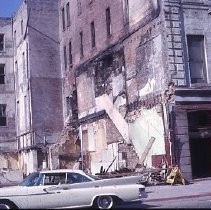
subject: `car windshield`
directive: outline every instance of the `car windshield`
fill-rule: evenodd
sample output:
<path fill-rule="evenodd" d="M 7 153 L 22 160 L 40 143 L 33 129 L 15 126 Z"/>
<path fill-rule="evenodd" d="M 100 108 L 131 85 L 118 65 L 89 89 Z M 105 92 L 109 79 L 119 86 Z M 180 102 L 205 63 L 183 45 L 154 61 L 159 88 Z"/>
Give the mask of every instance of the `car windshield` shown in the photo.
<path fill-rule="evenodd" d="M 32 186 L 36 185 L 37 181 L 39 180 L 40 174 L 39 172 L 34 172 L 29 175 L 24 179 L 23 180 L 19 185 L 22 186 Z"/>

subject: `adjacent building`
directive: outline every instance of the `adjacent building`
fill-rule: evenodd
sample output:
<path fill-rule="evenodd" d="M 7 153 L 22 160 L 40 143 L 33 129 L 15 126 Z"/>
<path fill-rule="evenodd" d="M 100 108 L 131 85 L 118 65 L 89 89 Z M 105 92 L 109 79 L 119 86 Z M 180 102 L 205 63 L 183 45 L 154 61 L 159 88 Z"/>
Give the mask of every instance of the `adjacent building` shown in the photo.
<path fill-rule="evenodd" d="M 16 126 L 17 146 L 19 157 L 19 168 L 27 174 L 43 167 L 45 161 L 44 168 L 48 162 L 48 149 L 49 145 L 56 142 L 62 130 L 63 125 L 62 114 L 62 93 L 60 64 L 59 47 L 60 43 L 58 29 L 59 22 L 58 15 L 58 5 L 57 1 L 47 0 L 29 0 L 23 1 L 13 20 L 14 61 L 15 88 L 16 98 L 15 107 L 16 105 Z"/>
<path fill-rule="evenodd" d="M 10 167 L 17 168 L 17 157 L 16 136 L 15 127 L 16 123 L 15 112 L 15 90 L 14 85 L 13 62 L 13 48 L 12 25 L 12 20 L 9 18 L 0 18 L 0 150 L 1 156 L 0 154 L 1 167 L 4 168 Z M 10 156 L 7 155 L 8 152 L 12 152 Z M 12 161 L 8 164 L 8 159 Z"/>

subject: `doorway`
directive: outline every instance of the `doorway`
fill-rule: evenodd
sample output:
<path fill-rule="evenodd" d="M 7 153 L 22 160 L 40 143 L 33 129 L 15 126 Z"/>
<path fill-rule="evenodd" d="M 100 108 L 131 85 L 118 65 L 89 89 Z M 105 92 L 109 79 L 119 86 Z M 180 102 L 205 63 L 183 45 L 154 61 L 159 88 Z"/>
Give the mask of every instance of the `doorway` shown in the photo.
<path fill-rule="evenodd" d="M 205 110 L 200 111 L 189 112 L 188 115 L 188 125 L 189 133 L 190 151 L 191 157 L 192 175 L 193 179 L 200 178 L 211 177 L 211 111 Z"/>

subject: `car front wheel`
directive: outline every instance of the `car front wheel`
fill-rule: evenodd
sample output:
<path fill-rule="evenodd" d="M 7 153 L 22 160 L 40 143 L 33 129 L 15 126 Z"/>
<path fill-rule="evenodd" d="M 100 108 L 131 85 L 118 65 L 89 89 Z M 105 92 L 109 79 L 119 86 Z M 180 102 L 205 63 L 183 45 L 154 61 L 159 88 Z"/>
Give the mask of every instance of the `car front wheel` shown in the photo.
<path fill-rule="evenodd" d="M 0 202 L 0 209 L 12 209 L 12 206 L 11 206 L 5 202 Z"/>
<path fill-rule="evenodd" d="M 113 200 L 112 196 L 108 195 L 102 195 L 104 196 L 100 196 L 97 198 L 96 205 L 98 206 L 95 206 L 99 209 L 111 209 L 114 205 L 114 198 Z"/>

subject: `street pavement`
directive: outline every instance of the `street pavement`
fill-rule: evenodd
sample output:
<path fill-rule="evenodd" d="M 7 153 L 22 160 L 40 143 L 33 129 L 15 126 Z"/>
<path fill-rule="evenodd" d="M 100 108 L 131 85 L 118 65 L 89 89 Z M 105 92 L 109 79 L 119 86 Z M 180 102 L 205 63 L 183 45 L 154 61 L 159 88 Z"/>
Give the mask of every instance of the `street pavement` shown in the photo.
<path fill-rule="evenodd" d="M 211 180 L 206 179 L 204 180 L 195 180 L 190 183 L 185 185 L 179 184 L 173 185 L 167 184 L 148 186 L 146 186 L 146 191 L 149 197 L 145 198 L 142 198 L 141 201 L 124 203 L 116 208 L 119 209 L 196 209 L 194 208 L 201 209 L 205 208 L 210 210 L 211 206 Z"/>
<path fill-rule="evenodd" d="M 179 184 L 173 185 L 167 184 L 151 186 L 146 186 L 146 191 L 148 195 L 148 197 L 142 199 L 144 203 L 158 201 L 167 201 L 179 199 L 193 198 L 195 197 L 199 198 L 200 197 L 211 196 L 211 179 L 207 179 L 203 180 L 195 180 L 185 185 Z"/>

